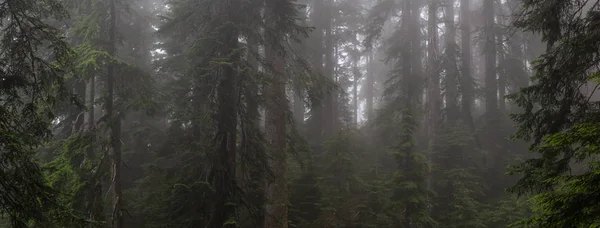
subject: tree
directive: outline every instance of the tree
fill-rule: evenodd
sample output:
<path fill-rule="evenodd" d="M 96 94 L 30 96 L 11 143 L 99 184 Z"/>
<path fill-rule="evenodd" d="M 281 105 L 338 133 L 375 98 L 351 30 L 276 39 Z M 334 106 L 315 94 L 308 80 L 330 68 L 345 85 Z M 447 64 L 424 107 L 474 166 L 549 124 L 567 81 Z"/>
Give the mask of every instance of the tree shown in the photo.
<path fill-rule="evenodd" d="M 514 136 L 519 139 L 531 140 L 532 144 L 530 150 L 538 155 L 529 159 L 515 167 L 514 173 L 522 175 L 520 181 L 510 190 L 520 195 L 533 194 L 538 213 L 523 224 L 529 226 L 559 226 L 598 227 L 598 198 L 595 192 L 597 188 L 597 165 L 596 157 L 598 142 L 597 100 L 590 99 L 594 93 L 598 73 L 594 66 L 598 65 L 598 34 L 592 31 L 599 22 L 597 3 L 587 2 L 565 1 L 548 8 L 543 1 L 527 1 L 523 6 L 522 18 L 515 23 L 519 28 L 541 34 L 547 45 L 547 51 L 535 62 L 533 84 L 510 96 L 524 111 L 511 117 L 518 123 L 518 131 Z M 571 174 L 570 171 L 579 163 L 583 166 L 579 174 Z M 591 88 L 588 91 L 580 88 Z"/>
<path fill-rule="evenodd" d="M 51 137 L 50 123 L 56 120 L 54 109 L 65 98 L 69 98 L 70 94 L 64 83 L 64 76 L 68 68 L 71 53 L 59 30 L 51 26 L 48 22 L 64 19 L 67 13 L 59 1 L 46 0 L 44 1 L 0 1 L 0 18 L 3 22 L 0 46 L 3 52 L 0 58 L 2 65 L 0 80 L 0 133 L 0 186 L 0 214 L 7 217 L 9 227 L 27 227 L 33 224 L 40 226 L 51 226 L 57 222 L 61 222 L 66 226 L 79 226 L 83 224 L 66 224 L 77 220 L 69 214 L 69 210 L 63 206 L 58 193 L 48 185 L 35 158 L 35 150 Z"/>

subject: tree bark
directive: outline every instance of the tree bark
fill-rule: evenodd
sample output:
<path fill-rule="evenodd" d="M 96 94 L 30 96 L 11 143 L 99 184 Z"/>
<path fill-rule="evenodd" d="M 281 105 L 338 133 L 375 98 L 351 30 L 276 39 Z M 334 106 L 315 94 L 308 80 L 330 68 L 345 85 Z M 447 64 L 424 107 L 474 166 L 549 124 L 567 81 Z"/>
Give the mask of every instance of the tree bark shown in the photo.
<path fill-rule="evenodd" d="M 235 227 L 235 224 L 227 222 L 235 218 L 237 197 L 236 171 L 237 133 L 237 120 L 238 90 L 237 92 L 238 76 L 236 70 L 234 69 L 235 65 L 239 60 L 239 56 L 231 55 L 238 47 L 238 34 L 233 28 L 220 30 L 222 44 L 220 48 L 220 53 L 221 57 L 229 56 L 229 62 L 234 63 L 234 66 L 223 65 L 220 70 L 222 75 L 217 90 L 218 107 L 217 116 L 216 152 L 214 155 L 213 167 L 210 174 L 216 194 L 214 201 L 213 215 L 209 223 L 209 227 Z M 224 9 L 229 10 L 230 6 Z"/>
<path fill-rule="evenodd" d="M 327 0 L 326 11 L 326 17 L 325 21 L 327 24 L 325 28 L 325 58 L 324 60 L 325 76 L 329 78 L 330 80 L 334 80 L 334 75 L 335 65 L 334 58 L 335 46 L 333 30 L 333 0 Z M 335 103 L 335 91 L 329 91 L 325 97 L 324 112 L 323 127 L 324 125 L 324 136 L 327 137 L 331 136 L 334 132 L 334 128 L 336 120 L 335 114 L 336 110 Z"/>
<path fill-rule="evenodd" d="M 411 64 L 412 64 L 411 59 L 416 57 L 411 56 L 411 51 L 412 39 L 405 39 L 403 42 L 403 51 L 401 59 L 403 77 L 406 79 L 407 83 L 412 79 L 413 75 Z M 411 5 L 414 4 L 411 0 L 405 0 L 402 11 L 402 27 L 404 34 L 410 34 L 412 27 L 413 21 L 411 21 Z M 411 217 L 412 213 L 410 205 L 407 205 L 403 207 L 405 208 L 404 215 L 402 221 L 403 227 L 411 228 Z M 413 97 L 411 97 L 416 95 L 411 93 L 410 86 L 405 83 L 404 88 L 405 99 L 404 103 L 407 103 L 407 107 L 403 108 L 406 109 L 411 108 L 409 103 L 412 102 Z M 409 171 L 410 167 L 410 162 L 406 162 L 411 155 L 409 154 L 413 151 L 407 151 L 407 153 L 402 161 L 397 161 L 398 165 L 403 167 L 403 171 Z M 404 120 L 412 117 L 403 115 L 402 119 Z"/>
<path fill-rule="evenodd" d="M 429 84 L 427 94 L 429 110 L 427 122 L 428 146 L 429 148 L 427 154 L 429 168 L 427 178 L 427 185 L 428 189 L 432 189 L 432 182 L 433 182 L 431 173 L 432 161 L 432 157 L 431 153 L 436 139 L 437 123 L 439 122 L 441 110 L 439 76 L 437 60 L 438 31 L 437 22 L 438 0 L 430 0 L 428 7 L 428 54 L 427 52 L 428 62 L 427 71 Z"/>
<path fill-rule="evenodd" d="M 89 131 L 89 130 L 93 129 L 94 125 L 95 117 L 94 113 L 95 109 L 94 107 L 95 95 L 95 76 L 91 76 L 87 83 L 86 82 L 85 99 L 85 105 L 87 109 L 87 110 L 84 114 L 84 120 L 83 127 L 84 129 Z"/>
<path fill-rule="evenodd" d="M 355 127 L 358 127 L 359 112 L 358 93 L 358 82 L 360 78 L 360 71 L 357 65 L 359 60 L 355 60 L 354 62 L 353 73 L 354 77 L 353 84 L 353 109 L 354 113 L 353 118 L 353 123 Z"/>
<path fill-rule="evenodd" d="M 500 113 L 506 113 L 506 104 L 505 100 L 506 90 L 506 70 L 507 65 L 505 52 L 501 49 L 501 51 L 498 51 L 497 55 L 498 59 L 498 106 Z M 503 34 L 498 32 L 497 39 L 497 46 L 500 48 L 504 47 L 503 38 Z"/>
<path fill-rule="evenodd" d="M 113 197 L 112 201 L 113 205 L 112 212 L 112 228 L 122 228 L 124 220 L 122 212 L 123 211 L 122 204 L 121 168 L 121 120 L 119 111 L 114 109 L 114 99 L 115 95 L 114 88 L 116 83 L 115 78 L 115 67 L 113 63 L 108 64 L 107 77 L 107 87 L 106 106 L 107 118 L 111 131 L 110 142 L 112 150 L 110 154 L 113 191 Z M 117 44 L 116 35 L 118 13 L 116 6 L 116 0 L 110 0 L 110 16 L 109 39 L 109 46 L 107 51 L 109 55 L 115 57 L 117 52 L 116 48 Z"/>
<path fill-rule="evenodd" d="M 266 193 L 265 218 L 264 228 L 288 228 L 287 220 L 288 214 L 287 188 L 285 176 L 286 170 L 286 117 L 287 101 L 285 91 L 285 66 L 283 54 L 267 47 L 266 52 L 267 61 L 272 64 L 273 69 L 271 73 L 272 78 L 272 82 L 265 86 L 265 94 L 267 98 L 266 115 L 265 117 L 267 122 L 266 130 L 267 138 L 269 145 L 269 162 L 268 162 L 273 179 L 268 181 Z"/>
<path fill-rule="evenodd" d="M 96 155 L 95 144 L 95 137 L 94 133 L 95 125 L 95 109 L 94 105 L 95 99 L 95 78 L 93 75 L 86 84 L 85 97 L 85 105 L 87 109 L 84 115 L 84 119 L 83 126 L 84 132 L 90 136 L 92 141 L 87 147 L 84 162 L 85 163 Z M 88 219 L 92 221 L 105 221 L 102 203 L 102 185 L 100 179 L 94 179 L 90 181 L 93 184 L 92 189 L 89 193 L 89 197 Z M 92 172 L 101 172 L 100 170 L 92 170 Z M 91 176 L 96 176 L 95 173 Z"/>
<path fill-rule="evenodd" d="M 325 22 L 324 22 L 325 7 L 324 0 L 315 0 L 311 17 L 312 24 L 315 26 L 311 39 L 312 64 L 317 72 L 317 73 L 324 74 L 323 61 L 324 41 L 324 28 Z M 312 100 L 310 115 L 311 115 L 309 124 L 308 135 L 313 153 L 317 155 L 322 152 L 323 132 L 324 128 L 323 124 L 324 118 L 324 114 L 325 94 L 321 94 L 317 89 L 316 94 L 318 96 L 316 100 Z"/>
<path fill-rule="evenodd" d="M 461 39 L 461 48 L 462 52 L 461 57 L 462 62 L 461 69 L 462 76 L 460 81 L 460 85 L 462 89 L 462 97 L 461 102 L 463 119 L 465 123 L 471 130 L 475 130 L 472 115 L 472 103 L 474 99 L 474 93 L 472 71 L 472 63 L 473 59 L 472 55 L 471 38 L 470 6 L 470 0 L 461 0 L 460 5 L 460 17 Z"/>
<path fill-rule="evenodd" d="M 304 125 L 304 115 L 305 109 L 303 96 L 302 89 L 297 86 L 294 86 L 293 91 L 294 95 L 293 112 L 294 116 L 295 124 L 298 129 L 302 130 Z"/>
<path fill-rule="evenodd" d="M 485 25 L 484 26 L 485 44 L 484 48 L 485 62 L 485 96 L 486 112 L 488 115 L 493 114 L 497 111 L 498 104 L 497 97 L 498 86 L 497 85 L 496 47 L 496 41 L 495 24 L 494 20 L 495 16 L 494 6 L 495 2 L 494 0 L 484 0 L 483 5 L 484 21 Z"/>
<path fill-rule="evenodd" d="M 447 0 L 445 10 L 445 24 L 446 30 L 445 39 L 446 43 L 445 64 L 446 74 L 445 87 L 446 93 L 445 97 L 447 114 L 447 123 L 451 126 L 455 124 L 459 117 L 459 108 L 457 103 L 458 93 L 458 79 L 457 56 L 456 29 L 454 19 L 455 14 L 454 7 L 454 0 Z"/>
<path fill-rule="evenodd" d="M 367 121 L 372 121 L 374 117 L 373 114 L 374 90 L 373 92 L 374 82 L 374 73 L 373 66 L 374 60 L 373 62 L 374 55 L 373 53 L 369 53 L 367 57 L 367 71 L 365 83 L 365 103 L 366 111 L 365 109 Z"/>

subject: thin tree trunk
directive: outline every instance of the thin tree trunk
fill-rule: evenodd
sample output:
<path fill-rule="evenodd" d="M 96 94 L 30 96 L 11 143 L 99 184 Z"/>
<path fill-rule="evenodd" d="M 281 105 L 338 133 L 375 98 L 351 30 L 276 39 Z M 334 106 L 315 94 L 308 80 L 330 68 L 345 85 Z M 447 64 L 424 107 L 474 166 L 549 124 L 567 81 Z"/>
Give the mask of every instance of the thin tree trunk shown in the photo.
<path fill-rule="evenodd" d="M 497 58 L 498 56 L 498 105 L 500 113 L 506 113 L 506 104 L 505 100 L 506 90 L 506 70 L 507 64 L 504 50 L 500 49 L 502 50 L 498 52 Z M 497 40 L 498 44 L 497 46 L 501 49 L 504 45 L 503 40 L 503 35 L 499 32 Z"/>
<path fill-rule="evenodd" d="M 333 0 L 327 0 L 326 11 L 326 20 L 325 20 L 327 24 L 325 28 L 325 67 L 325 74 L 330 80 L 334 80 L 334 71 L 335 67 L 334 58 L 335 46 L 333 34 L 333 20 L 332 16 L 333 6 Z M 335 91 L 329 91 L 325 97 L 324 112 L 323 127 L 324 125 L 324 133 L 325 137 L 329 137 L 334 133 L 335 119 Z"/>
<path fill-rule="evenodd" d="M 304 115 L 305 109 L 303 95 L 302 90 L 298 86 L 294 86 L 293 90 L 294 96 L 293 111 L 295 122 L 296 127 L 301 130 L 303 129 L 304 123 Z"/>
<path fill-rule="evenodd" d="M 373 103 L 374 93 L 373 89 L 374 85 L 374 78 L 373 63 L 374 63 L 373 59 L 374 53 L 372 52 L 368 54 L 367 59 L 367 71 L 365 83 L 365 97 L 366 116 L 368 121 L 372 121 L 373 119 Z"/>
<path fill-rule="evenodd" d="M 66 135 L 70 135 L 76 132 L 78 132 L 82 130 L 85 130 L 85 126 L 83 126 L 83 125 L 85 121 L 85 113 L 80 112 L 80 110 L 73 105 L 71 105 L 70 104 L 68 114 L 69 112 L 69 116 L 74 116 L 74 120 L 71 125 L 66 125 L 68 126 L 73 125 L 69 128 L 70 127 L 66 127 L 71 131 L 66 133 L 68 134 Z M 73 94 L 83 95 L 85 100 L 86 93 L 86 90 L 87 84 L 85 83 L 76 83 L 73 89 Z"/>
<path fill-rule="evenodd" d="M 360 76 L 360 71 L 358 68 L 357 64 L 358 60 L 357 59 L 354 63 L 354 67 L 353 72 L 354 76 L 353 85 L 353 108 L 354 112 L 353 119 L 353 123 L 355 127 L 358 127 L 359 112 L 358 95 L 358 83 Z"/>
<path fill-rule="evenodd" d="M 85 130 L 91 130 L 94 128 L 95 114 L 94 116 L 95 107 L 94 109 L 95 93 L 95 76 L 91 76 L 86 84 L 85 97 L 85 105 L 87 109 L 87 110 L 84 114 L 84 121 L 83 126 Z"/>
<path fill-rule="evenodd" d="M 84 119 L 83 126 L 85 134 L 89 134 L 92 140 L 86 151 L 84 163 L 96 155 L 95 146 L 95 138 L 94 134 L 95 124 L 95 109 L 94 105 L 95 99 L 95 78 L 93 75 L 86 84 L 85 97 L 85 105 L 87 110 L 84 114 Z M 91 180 L 93 185 L 89 197 L 88 219 L 92 221 L 105 221 L 102 203 L 102 186 L 101 182 L 99 178 Z M 97 169 L 92 171 L 93 177 L 97 176 L 96 173 L 101 171 Z"/>

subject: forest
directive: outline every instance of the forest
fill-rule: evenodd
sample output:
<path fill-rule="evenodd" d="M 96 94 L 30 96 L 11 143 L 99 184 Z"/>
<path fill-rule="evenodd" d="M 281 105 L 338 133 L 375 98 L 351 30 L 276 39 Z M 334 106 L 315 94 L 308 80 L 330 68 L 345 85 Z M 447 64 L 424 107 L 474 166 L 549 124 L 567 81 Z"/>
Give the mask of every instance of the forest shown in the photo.
<path fill-rule="evenodd" d="M 600 95 L 594 93 L 600 88 L 600 29 L 600 0 L 0 0 L 0 228 L 427 228 L 492 228 L 515 227 L 600 228 Z"/>

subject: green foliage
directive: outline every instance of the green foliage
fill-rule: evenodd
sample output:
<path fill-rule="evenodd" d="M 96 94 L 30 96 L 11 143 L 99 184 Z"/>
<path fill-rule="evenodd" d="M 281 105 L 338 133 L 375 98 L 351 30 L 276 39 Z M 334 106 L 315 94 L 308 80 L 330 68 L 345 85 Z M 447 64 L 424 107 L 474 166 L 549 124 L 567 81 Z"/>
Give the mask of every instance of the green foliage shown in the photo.
<path fill-rule="evenodd" d="M 338 227 L 357 226 L 361 221 L 356 218 L 360 213 L 364 213 L 365 207 L 365 186 L 357 171 L 357 165 L 360 145 L 356 144 L 356 136 L 349 131 L 339 131 L 337 134 L 329 138 L 325 143 L 325 152 L 322 166 L 320 181 L 320 189 L 321 199 L 319 203 L 320 216 L 315 222 L 325 227 Z"/>
<path fill-rule="evenodd" d="M 319 202 L 321 198 L 320 185 L 317 178 L 318 178 L 317 173 L 313 170 L 303 170 L 297 177 L 290 182 L 290 193 L 289 197 L 290 205 L 289 211 L 290 227 L 312 227 L 320 214 L 320 206 Z"/>
<path fill-rule="evenodd" d="M 532 213 L 532 204 L 531 200 L 519 199 L 515 196 L 511 196 L 489 204 L 483 205 L 481 213 L 480 213 L 486 227 L 496 227 L 501 228 L 508 227 L 532 227 L 521 223 L 521 221 L 528 218 Z"/>
<path fill-rule="evenodd" d="M 548 46 L 547 51 L 534 64 L 535 73 L 534 82 L 531 86 L 521 89 L 520 93 L 510 96 L 524 110 L 522 114 L 513 115 L 513 119 L 519 124 L 515 138 L 533 141 L 530 150 L 538 155 L 514 167 L 514 174 L 522 175 L 521 180 L 510 191 L 522 195 L 533 194 L 534 207 L 536 214 L 528 220 L 519 224 L 529 226 L 554 226 L 597 227 L 599 219 L 598 214 L 598 199 L 597 192 L 598 184 L 596 164 L 598 143 L 598 102 L 592 98 L 597 88 L 587 91 L 580 88 L 591 84 L 597 73 L 590 67 L 599 63 L 597 56 L 600 34 L 592 31 L 599 24 L 598 10 L 594 7 L 586 12 L 579 11 L 587 3 L 567 1 L 549 7 L 543 1 L 528 1 L 524 6 L 524 17 L 516 23 L 518 27 L 541 33 Z M 576 173 L 571 173 L 576 164 L 583 164 L 583 168 Z M 572 18 L 571 12 L 576 12 Z"/>
<path fill-rule="evenodd" d="M 107 168 L 107 159 L 105 153 L 93 153 L 94 149 L 102 139 L 98 139 L 95 132 L 82 132 L 75 133 L 64 140 L 55 142 L 54 143 L 59 145 L 58 149 L 53 153 L 57 156 L 54 160 L 44 165 L 47 180 L 52 187 L 61 191 L 60 198 L 72 212 L 83 218 L 102 210 L 103 202 L 99 202 L 99 193 L 97 188 L 105 177 Z M 86 219 L 89 226 L 98 227 L 102 226 L 104 221 L 93 221 Z"/>
<path fill-rule="evenodd" d="M 437 193 L 435 200 L 435 204 L 433 208 L 434 216 L 439 223 L 441 227 L 487 227 L 484 223 L 484 218 L 480 211 L 483 205 L 479 200 L 483 194 L 482 181 L 479 170 L 483 170 L 479 162 L 484 158 L 479 150 L 474 149 L 474 140 L 466 127 L 459 125 L 457 126 L 446 126 L 439 133 L 432 152 L 434 159 L 433 176 L 436 181 L 434 188 Z"/>
<path fill-rule="evenodd" d="M 0 185 L 3 190 L 0 193 L 0 215 L 8 217 L 8 227 L 26 227 L 33 225 L 48 227 L 74 225 L 79 220 L 61 205 L 57 192 L 46 183 L 35 157 L 35 149 L 51 137 L 49 126 L 55 117 L 53 109 L 62 98 L 69 97 L 64 84 L 62 71 L 69 64 L 70 52 L 59 30 L 44 22 L 49 19 L 61 20 L 65 18 L 66 14 L 59 1 L 44 0 L 42 1 L 3 1 L 0 10 L 0 18 L 3 22 L 3 31 L 0 37 L 0 49 L 4 50 L 0 60 L 2 66 L 0 92 L 0 149 Z"/>
<path fill-rule="evenodd" d="M 423 132 L 423 87 L 420 62 L 423 40 L 408 40 L 405 33 L 420 29 L 414 15 L 422 13 L 420 7 L 410 6 L 412 15 L 402 19 L 402 27 L 383 38 L 384 23 L 395 23 L 399 13 L 409 15 L 396 0 L 378 1 L 367 17 L 362 0 L 331 1 L 331 7 L 319 2 L 310 9 L 319 13 L 332 12 L 326 18 L 316 15 L 312 22 L 328 39 L 323 53 L 324 44 L 291 44 L 303 40 L 311 29 L 303 26 L 307 12 L 293 0 L 229 0 L 117 1 L 116 29 L 110 22 L 110 0 L 26 0 L 0 1 L 0 18 L 4 22 L 0 41 L 2 73 L 0 77 L 0 213 L 0 227 L 103 227 L 109 218 L 107 193 L 112 190 L 108 172 L 106 132 L 112 122 L 101 107 L 107 86 L 105 78 L 109 66 L 115 70 L 114 113 L 119 113 L 123 161 L 124 210 L 127 227 L 262 227 L 264 218 L 264 182 L 270 178 L 260 112 L 272 102 L 263 90 L 280 77 L 311 107 L 310 122 L 326 125 L 322 111 L 336 118 L 334 127 L 307 135 L 295 128 L 304 124 L 302 119 L 295 123 L 290 110 L 286 110 L 288 166 L 290 227 L 462 227 L 469 228 L 519 226 L 578 226 L 599 227 L 597 154 L 600 135 L 598 104 L 577 90 L 585 83 L 598 82 L 598 73 L 589 70 L 597 61 L 598 35 L 593 28 L 598 22 L 596 10 L 591 10 L 586 17 L 574 21 L 573 31 L 564 29 L 565 15 L 556 12 L 571 12 L 577 4 L 559 4 L 551 7 L 537 0 L 525 2 L 526 16 L 519 26 L 542 32 L 553 48 L 537 62 L 537 83 L 513 97 L 526 111 L 514 118 L 522 125 L 516 136 L 534 140 L 533 151 L 543 155 L 516 167 L 516 172 L 525 175 L 513 191 L 525 194 L 545 190 L 530 201 L 520 201 L 501 194 L 507 180 L 498 177 L 503 171 L 503 163 L 515 157 L 517 150 L 503 138 L 511 128 L 503 126 L 507 121 L 481 125 L 498 156 L 503 159 L 500 166 L 487 170 L 473 124 L 439 125 L 431 148 L 421 147 L 428 138 Z M 358 114 L 349 109 L 350 97 L 344 90 L 359 83 L 363 52 L 360 42 L 371 52 L 376 44 L 385 49 L 390 65 L 378 119 L 363 126 L 353 123 Z M 269 75 L 272 65 L 260 52 L 267 47 L 279 52 L 285 64 L 285 75 Z M 524 78 L 523 60 L 518 57 L 511 59 L 516 74 Z M 576 174 L 567 174 L 575 162 L 585 163 Z M 321 98 L 330 96 L 333 101 L 319 110 Z M 110 30 L 117 33 L 116 43 L 108 44 Z M 530 203 L 536 209 L 531 219 L 518 222 L 530 214 Z M 40 167 L 35 154 L 49 162 Z M 472 99 L 460 91 L 455 99 Z M 153 25 L 159 25 L 158 37 L 154 37 Z M 332 66 L 322 56 L 336 58 Z M 321 65 L 330 65 L 325 76 Z M 310 149 L 304 138 L 313 139 Z M 310 55 L 324 62 L 309 61 Z M 574 63 L 567 67 L 556 62 Z M 466 85 L 455 85 L 458 92 Z M 162 52 L 150 54 L 158 47 Z"/>

